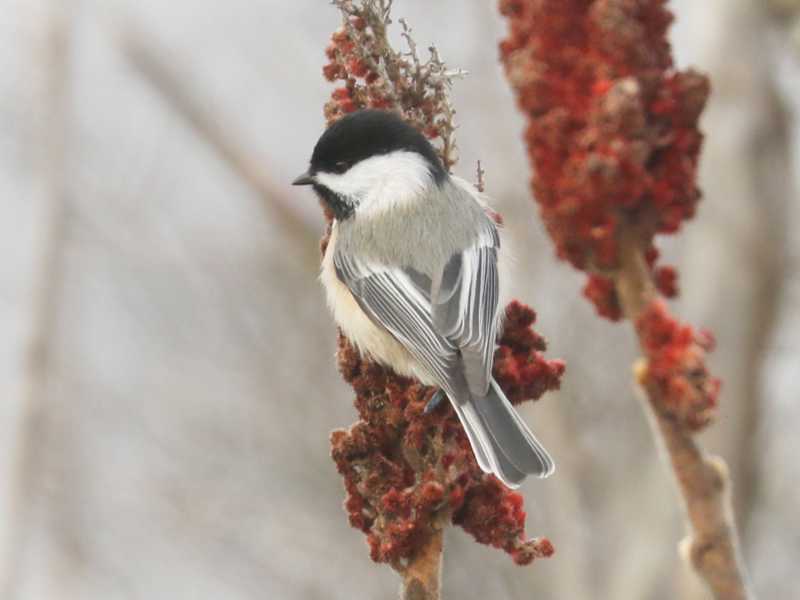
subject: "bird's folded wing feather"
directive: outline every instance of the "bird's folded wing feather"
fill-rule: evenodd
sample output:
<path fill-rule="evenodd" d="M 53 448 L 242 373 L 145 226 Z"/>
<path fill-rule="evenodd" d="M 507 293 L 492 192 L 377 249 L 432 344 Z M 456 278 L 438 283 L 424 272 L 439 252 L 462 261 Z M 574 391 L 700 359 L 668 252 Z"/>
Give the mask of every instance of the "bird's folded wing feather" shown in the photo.
<path fill-rule="evenodd" d="M 454 389 L 465 378 L 470 392 L 485 397 L 491 380 L 491 368 L 497 327 L 498 279 L 496 260 L 499 241 L 496 230 L 492 226 L 486 228 L 474 245 L 453 255 L 435 282 L 412 269 L 379 265 L 337 252 L 333 257 L 337 275 L 371 319 L 391 333 L 418 361 L 453 399 L 464 400 L 462 390 Z"/>
<path fill-rule="evenodd" d="M 458 347 L 462 355 L 465 375 L 470 391 L 480 397 L 485 396 L 489 390 L 498 322 L 497 315 L 499 288 L 497 261 L 497 252 L 499 248 L 499 237 L 493 225 L 487 225 L 474 245 L 459 253 L 454 254 L 444 268 L 441 279 L 432 295 L 432 314 L 435 327 L 446 339 Z"/>

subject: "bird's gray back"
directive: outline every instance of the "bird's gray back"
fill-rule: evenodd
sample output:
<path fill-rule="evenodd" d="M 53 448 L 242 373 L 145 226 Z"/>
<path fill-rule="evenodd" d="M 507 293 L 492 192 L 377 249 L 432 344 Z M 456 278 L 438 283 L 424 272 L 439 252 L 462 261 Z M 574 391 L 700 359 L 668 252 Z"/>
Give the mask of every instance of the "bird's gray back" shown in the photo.
<path fill-rule="evenodd" d="M 409 267 L 432 278 L 439 274 L 452 255 L 474 244 L 480 232 L 487 227 L 494 227 L 482 206 L 467 192 L 448 179 L 440 186 L 431 186 L 426 197 L 391 207 L 377 215 L 360 216 L 356 210 L 356 216 L 338 223 L 336 252 L 390 266 Z"/>

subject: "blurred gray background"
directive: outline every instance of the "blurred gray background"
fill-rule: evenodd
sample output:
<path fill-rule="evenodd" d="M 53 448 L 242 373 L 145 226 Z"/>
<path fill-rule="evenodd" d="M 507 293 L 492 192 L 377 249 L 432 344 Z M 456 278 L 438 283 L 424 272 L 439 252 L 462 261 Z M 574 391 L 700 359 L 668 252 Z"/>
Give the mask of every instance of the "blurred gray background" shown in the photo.
<path fill-rule="evenodd" d="M 334 369 L 334 329 L 316 279 L 322 218 L 312 194 L 287 185 L 304 167 L 323 125 L 322 106 L 332 88 L 320 75 L 325 45 L 340 16 L 327 2 L 260 0 L 0 0 L 0 572 L 1 599 L 348 599 L 396 597 L 397 577 L 387 566 L 371 564 L 362 534 L 350 528 L 342 511 L 343 487 L 329 457 L 328 432 L 354 421 L 351 393 Z M 521 141 L 523 124 L 497 62 L 497 43 L 505 31 L 493 2 L 396 0 L 394 15 L 408 18 L 420 47 L 434 41 L 449 64 L 471 72 L 452 92 L 458 113 L 459 173 L 471 180 L 477 158 L 485 166 L 488 190 L 505 216 L 518 260 L 515 296 L 535 307 L 552 356 L 569 363 L 562 390 L 523 410 L 560 465 L 555 478 L 525 483 L 529 534 L 550 536 L 558 553 L 525 569 L 456 529 L 447 530 L 444 575 L 445 598 L 630 599 L 707 598 L 675 553 L 685 529 L 670 474 L 660 461 L 631 384 L 630 365 L 636 353 L 629 327 L 600 320 L 579 293 L 583 277 L 555 259 L 528 193 L 529 171 Z M 710 363 L 724 381 L 720 418 L 701 440 L 730 464 L 745 557 L 760 598 L 790 598 L 796 591 L 800 544 L 800 401 L 800 210 L 797 203 L 800 31 L 791 0 L 679 0 L 671 3 L 678 18 L 671 34 L 677 63 L 710 73 L 714 91 L 702 123 L 707 136 L 702 162 L 703 204 L 680 237 L 661 243 L 668 261 L 680 266 L 683 293 L 675 308 L 687 321 L 713 328 L 720 344 Z"/>

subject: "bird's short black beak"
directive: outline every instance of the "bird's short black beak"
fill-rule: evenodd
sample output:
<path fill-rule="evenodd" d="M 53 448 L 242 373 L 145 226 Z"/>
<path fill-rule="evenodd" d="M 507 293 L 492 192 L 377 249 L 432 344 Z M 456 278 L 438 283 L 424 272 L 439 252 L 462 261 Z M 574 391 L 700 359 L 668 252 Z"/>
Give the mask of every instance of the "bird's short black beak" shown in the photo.
<path fill-rule="evenodd" d="M 314 183 L 312 176 L 308 172 L 304 172 L 291 183 L 296 186 L 303 185 L 310 185 Z"/>

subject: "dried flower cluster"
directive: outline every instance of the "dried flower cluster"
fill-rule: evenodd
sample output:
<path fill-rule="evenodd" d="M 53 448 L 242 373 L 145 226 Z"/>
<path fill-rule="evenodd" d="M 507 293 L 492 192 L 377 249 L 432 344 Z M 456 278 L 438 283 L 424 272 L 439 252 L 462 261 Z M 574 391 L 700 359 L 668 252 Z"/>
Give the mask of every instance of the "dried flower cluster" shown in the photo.
<path fill-rule="evenodd" d="M 658 265 L 653 239 L 656 233 L 675 233 L 683 221 L 693 216 L 700 195 L 695 183 L 701 136 L 696 124 L 709 92 L 708 79 L 692 71 L 674 71 L 666 32 L 673 16 L 665 9 L 665 0 L 562 0 L 556 3 L 537 0 L 500 0 L 500 11 L 509 19 L 510 33 L 500 46 L 501 57 L 520 106 L 530 120 L 525 136 L 534 173 L 533 190 L 547 228 L 555 243 L 558 256 L 590 274 L 585 293 L 602 315 L 614 320 L 622 317 L 612 278 L 620 263 L 619 230 L 635 228 L 658 289 L 668 298 L 677 294 L 677 274 L 673 268 Z"/>
<path fill-rule="evenodd" d="M 635 324 L 647 362 L 647 367 L 641 375 L 641 382 L 645 387 L 653 388 L 658 398 L 663 398 L 662 409 L 690 430 L 698 430 L 710 422 L 716 410 L 720 385 L 719 380 L 710 376 L 705 363 L 706 353 L 714 348 L 714 336 L 707 330 L 696 331 L 690 326 L 678 322 L 669 313 L 665 303 L 661 300 L 656 300 L 649 304 L 638 318 Z"/>
<path fill-rule="evenodd" d="M 692 435 L 711 421 L 717 408 L 720 383 L 706 369 L 706 356 L 714 344 L 708 332 L 698 332 L 671 315 L 663 298 L 677 295 L 677 272 L 659 264 L 654 235 L 676 233 L 683 221 L 693 216 L 700 194 L 696 186 L 697 164 L 702 137 L 696 126 L 710 89 L 707 79 L 691 71 L 674 71 L 666 32 L 672 18 L 664 0 L 499 0 L 500 12 L 508 18 L 510 33 L 500 46 L 502 60 L 519 105 L 529 120 L 525 135 L 534 175 L 531 188 L 559 256 L 589 275 L 584 292 L 602 316 L 615 320 L 626 318 L 634 324 L 644 358 L 637 363 L 636 376 L 646 393 L 654 434 L 659 437 L 684 502 L 690 533 L 682 544 L 683 555 L 705 581 L 715 598 L 750 598 L 730 504 L 730 484 L 722 460 L 705 454 Z"/>
<path fill-rule="evenodd" d="M 339 430 L 332 433 L 332 456 L 345 481 L 347 493 L 346 507 L 351 525 L 366 533 L 372 560 L 401 565 L 442 521 L 449 519 L 474 536 L 476 540 L 507 551 L 518 564 L 529 564 L 534 558 L 552 555 L 553 547 L 546 538 L 526 540 L 524 535 L 525 515 L 522 496 L 506 488 L 493 476 L 487 475 L 477 466 L 468 440 L 452 408 L 445 402 L 429 414 L 422 412 L 436 389 L 396 375 L 389 369 L 362 358 L 344 337 L 340 335 L 338 354 L 340 372 L 357 393 L 355 403 L 360 420 L 347 431 Z M 546 391 L 557 388 L 564 369 L 563 361 L 546 361 L 541 353 L 545 348 L 544 340 L 530 328 L 536 316 L 531 309 L 513 301 L 507 308 L 505 330 L 499 341 L 493 374 L 514 402 L 538 398 Z"/>
<path fill-rule="evenodd" d="M 691 71 L 674 71 L 666 32 L 672 18 L 663 0 L 500 0 L 500 10 L 509 20 L 509 35 L 500 45 L 501 57 L 519 105 L 529 119 L 525 136 L 534 173 L 532 190 L 559 256 L 589 275 L 583 294 L 594 304 L 599 314 L 612 320 L 639 319 L 641 344 L 649 363 L 647 382 L 654 384 L 664 411 L 694 430 L 710 422 L 717 405 L 719 381 L 709 375 L 703 359 L 711 346 L 669 314 L 664 303 L 655 299 L 655 289 L 668 298 L 678 294 L 677 273 L 673 267 L 659 265 L 653 236 L 677 232 L 682 222 L 693 216 L 700 194 L 696 185 L 697 165 L 702 137 L 696 125 L 709 93 L 708 79 Z M 627 311 L 620 293 L 632 255 L 639 256 L 646 287 L 653 287 L 653 302 L 646 298 L 647 306 Z"/>
<path fill-rule="evenodd" d="M 409 122 L 439 145 L 440 155 L 447 170 L 456 162 L 454 136 L 454 110 L 448 98 L 453 79 L 464 75 L 464 71 L 448 69 L 441 60 L 435 47 L 429 47 L 430 59 L 423 63 L 418 55 L 416 45 L 411 36 L 411 30 L 404 20 L 400 20 L 408 49 L 407 53 L 398 53 L 389 44 L 386 31 L 391 22 L 390 16 L 391 0 L 367 0 L 360 2 L 349 0 L 333 0 L 344 16 L 343 25 L 332 36 L 325 53 L 329 61 L 323 68 L 323 74 L 330 81 L 342 81 L 343 85 L 333 90 L 330 101 L 325 105 L 325 116 L 328 123 L 360 108 L 378 108 L 398 111 Z"/>

